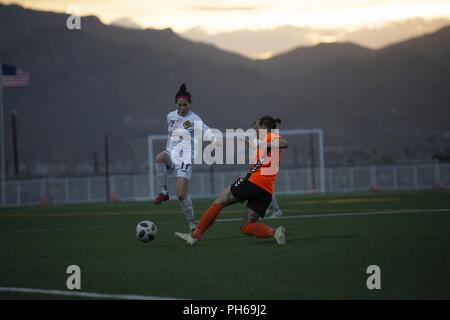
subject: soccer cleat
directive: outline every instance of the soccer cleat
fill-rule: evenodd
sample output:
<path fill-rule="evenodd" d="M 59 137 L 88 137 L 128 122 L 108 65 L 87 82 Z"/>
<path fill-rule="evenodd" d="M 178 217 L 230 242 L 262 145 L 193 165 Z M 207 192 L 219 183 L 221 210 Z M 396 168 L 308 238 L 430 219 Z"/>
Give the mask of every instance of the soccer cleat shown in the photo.
<path fill-rule="evenodd" d="M 185 233 L 175 232 L 175 236 L 179 239 L 187 243 L 188 246 L 192 246 L 195 245 L 198 240 L 193 238 L 192 237 L 190 233 Z"/>
<path fill-rule="evenodd" d="M 283 215 L 282 214 L 281 210 L 271 209 L 265 213 L 265 214 L 264 218 L 268 219 L 272 219 L 279 218 Z"/>
<path fill-rule="evenodd" d="M 265 218 L 273 218 L 274 216 L 274 212 L 275 210 L 271 207 L 269 206 L 266 211 L 264 217 Z"/>
<path fill-rule="evenodd" d="M 160 204 L 164 201 L 168 201 L 169 199 L 169 195 L 167 194 L 165 194 L 161 192 L 161 193 L 158 194 L 153 201 L 153 204 L 159 205 Z"/>
<path fill-rule="evenodd" d="M 285 228 L 282 226 L 281 226 L 276 229 L 274 237 L 277 243 L 277 244 L 284 245 L 286 243 Z"/>
<path fill-rule="evenodd" d="M 273 217 L 274 217 L 278 218 L 282 216 L 282 211 L 278 209 L 279 210 L 275 210 Z"/>

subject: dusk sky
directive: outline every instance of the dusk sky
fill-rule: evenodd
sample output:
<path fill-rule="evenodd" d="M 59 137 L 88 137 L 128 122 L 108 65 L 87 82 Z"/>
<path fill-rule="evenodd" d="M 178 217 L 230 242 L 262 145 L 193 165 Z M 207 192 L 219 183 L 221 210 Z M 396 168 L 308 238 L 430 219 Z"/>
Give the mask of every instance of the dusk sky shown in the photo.
<path fill-rule="evenodd" d="M 253 30 L 273 28 L 283 25 L 288 25 L 315 28 L 343 28 L 351 30 L 363 27 L 376 28 L 384 23 L 418 17 L 429 19 L 437 17 L 450 17 L 450 0 L 404 0 L 400 1 L 384 0 L 212 0 L 167 0 L 161 1 L 141 0 L 15 0 L 0 0 L 0 3 L 8 4 L 13 3 L 22 5 L 28 8 L 60 12 L 66 12 L 71 4 L 79 6 L 82 15 L 96 15 L 105 23 L 109 23 L 118 19 L 125 18 L 131 19 L 141 26 L 147 28 L 156 28 L 160 29 L 169 27 L 178 32 L 183 32 L 191 28 L 201 28 L 210 33 L 247 29 Z"/>

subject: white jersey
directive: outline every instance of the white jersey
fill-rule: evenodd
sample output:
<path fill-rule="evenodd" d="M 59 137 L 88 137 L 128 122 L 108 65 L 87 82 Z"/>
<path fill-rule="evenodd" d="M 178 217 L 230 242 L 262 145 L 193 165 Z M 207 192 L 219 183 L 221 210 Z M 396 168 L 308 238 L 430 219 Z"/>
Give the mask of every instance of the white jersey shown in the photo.
<path fill-rule="evenodd" d="M 207 141 L 214 141 L 215 138 L 211 130 L 202 120 L 198 115 L 191 111 L 190 111 L 184 116 L 180 116 L 176 110 L 167 114 L 168 134 L 168 140 L 166 146 L 166 150 L 170 155 L 175 147 L 180 143 L 190 143 L 191 147 L 191 154 L 190 158 L 192 162 L 193 161 L 196 148 L 199 146 L 201 141 L 195 141 L 194 134 L 194 122 L 197 127 L 199 126 L 202 130 L 201 134 L 206 136 Z M 183 137 L 180 133 L 180 129 L 184 129 L 188 131 L 190 136 L 190 141 L 183 141 Z M 203 138 L 199 136 L 197 140 Z"/>

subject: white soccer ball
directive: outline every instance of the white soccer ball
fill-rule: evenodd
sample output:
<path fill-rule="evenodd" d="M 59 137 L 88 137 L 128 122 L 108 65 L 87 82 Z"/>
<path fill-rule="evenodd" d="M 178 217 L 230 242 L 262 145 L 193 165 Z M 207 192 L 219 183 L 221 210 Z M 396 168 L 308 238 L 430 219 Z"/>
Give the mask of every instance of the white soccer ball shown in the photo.
<path fill-rule="evenodd" d="M 153 240 L 156 238 L 157 234 L 157 228 L 155 224 L 151 221 L 142 221 L 137 224 L 136 229 L 136 235 L 139 241 L 148 242 Z"/>

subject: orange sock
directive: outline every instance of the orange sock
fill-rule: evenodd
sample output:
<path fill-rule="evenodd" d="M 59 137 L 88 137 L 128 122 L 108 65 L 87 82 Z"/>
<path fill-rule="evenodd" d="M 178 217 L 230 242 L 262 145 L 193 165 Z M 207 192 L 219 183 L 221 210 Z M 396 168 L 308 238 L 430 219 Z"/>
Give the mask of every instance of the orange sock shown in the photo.
<path fill-rule="evenodd" d="M 195 230 L 192 233 L 192 237 L 196 239 L 199 239 L 204 232 L 212 225 L 218 216 L 222 208 L 222 206 L 215 203 L 213 203 L 203 214 L 200 219 Z"/>
<path fill-rule="evenodd" d="M 247 235 L 252 236 L 259 238 L 266 238 L 273 237 L 275 233 L 275 229 L 271 228 L 268 226 L 264 224 L 260 223 L 248 223 L 241 227 L 241 232 Z"/>

